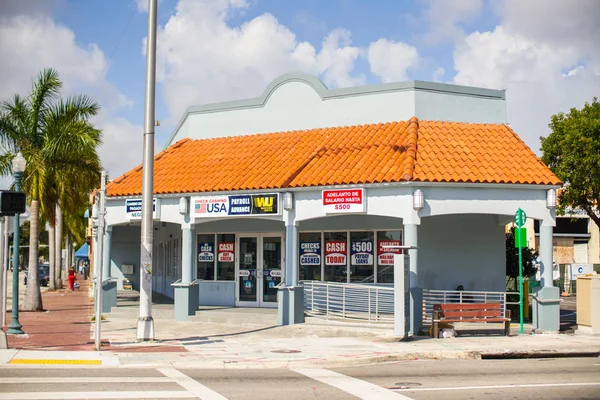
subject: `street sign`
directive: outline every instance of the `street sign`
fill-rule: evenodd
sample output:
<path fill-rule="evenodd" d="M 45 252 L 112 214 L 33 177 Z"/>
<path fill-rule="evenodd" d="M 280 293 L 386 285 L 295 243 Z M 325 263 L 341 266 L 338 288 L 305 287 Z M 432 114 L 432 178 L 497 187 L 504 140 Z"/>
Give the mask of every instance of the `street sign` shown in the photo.
<path fill-rule="evenodd" d="M 519 208 L 515 214 L 514 219 L 514 221 L 519 228 L 523 227 L 525 225 L 527 217 L 525 212 L 521 209 Z"/>
<path fill-rule="evenodd" d="M 515 241 L 515 248 L 523 248 L 527 247 L 527 237 L 526 228 L 516 228 L 514 237 Z"/>
<path fill-rule="evenodd" d="M 526 245 L 526 231 L 523 227 L 525 224 L 527 217 L 525 213 L 520 207 L 515 214 L 514 219 L 515 224 L 517 225 L 517 229 L 515 229 L 515 245 L 518 249 L 518 257 L 519 279 L 519 291 L 520 297 L 519 304 L 520 326 L 520 334 L 524 334 L 523 315 L 524 309 L 523 293 L 522 258 L 522 250 Z"/>
<path fill-rule="evenodd" d="M 23 214 L 26 210 L 26 196 L 24 192 L 10 191 L 0 191 L 0 216 L 13 216 L 16 214 Z"/>

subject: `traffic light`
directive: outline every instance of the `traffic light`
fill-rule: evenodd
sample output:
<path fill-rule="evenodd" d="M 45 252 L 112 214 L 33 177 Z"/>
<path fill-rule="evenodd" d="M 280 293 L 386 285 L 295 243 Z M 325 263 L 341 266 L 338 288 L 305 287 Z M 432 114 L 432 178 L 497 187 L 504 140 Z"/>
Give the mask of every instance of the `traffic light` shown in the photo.
<path fill-rule="evenodd" d="M 13 216 L 16 214 L 23 214 L 26 210 L 26 196 L 24 192 L 8 191 L 0 191 L 0 216 Z"/>

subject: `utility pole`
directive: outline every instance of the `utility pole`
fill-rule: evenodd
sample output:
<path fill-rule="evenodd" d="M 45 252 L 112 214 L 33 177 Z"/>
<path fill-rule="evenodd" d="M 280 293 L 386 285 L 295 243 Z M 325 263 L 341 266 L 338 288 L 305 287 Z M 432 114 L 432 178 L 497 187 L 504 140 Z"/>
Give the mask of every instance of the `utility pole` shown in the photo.
<path fill-rule="evenodd" d="M 105 197 L 106 172 L 103 168 L 101 172 L 101 186 L 98 204 L 97 205 L 97 228 L 96 232 L 97 240 L 97 245 L 95 251 L 94 264 L 96 288 L 95 338 L 95 346 L 97 351 L 101 351 L 101 329 L 102 307 L 102 297 L 103 275 L 102 271 L 103 259 L 102 261 L 103 253 L 104 231 L 105 205 L 104 207 Z"/>
<path fill-rule="evenodd" d="M 155 85 L 156 51 L 157 9 L 157 0 L 148 0 L 148 27 L 145 102 L 144 132 L 143 151 L 143 168 L 142 201 L 140 278 L 140 311 L 137 328 L 137 340 L 154 340 L 154 327 L 152 315 L 152 261 L 153 239 L 153 205 L 154 137 L 155 115 Z"/>

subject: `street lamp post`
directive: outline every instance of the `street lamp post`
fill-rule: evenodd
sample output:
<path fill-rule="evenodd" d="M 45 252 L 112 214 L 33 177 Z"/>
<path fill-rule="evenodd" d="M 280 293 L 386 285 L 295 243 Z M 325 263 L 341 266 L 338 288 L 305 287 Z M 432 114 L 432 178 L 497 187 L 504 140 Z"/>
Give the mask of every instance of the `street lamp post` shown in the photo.
<path fill-rule="evenodd" d="M 19 235 L 20 231 L 20 214 L 16 213 L 14 217 L 14 228 L 13 251 L 13 271 L 12 294 L 12 317 L 7 334 L 25 334 L 22 330 L 22 326 L 19 322 L 18 316 L 19 296 L 19 243 L 20 239 Z M 20 152 L 13 158 L 12 165 L 13 173 L 15 184 L 15 191 L 20 191 L 21 179 L 26 166 L 26 161 Z"/>

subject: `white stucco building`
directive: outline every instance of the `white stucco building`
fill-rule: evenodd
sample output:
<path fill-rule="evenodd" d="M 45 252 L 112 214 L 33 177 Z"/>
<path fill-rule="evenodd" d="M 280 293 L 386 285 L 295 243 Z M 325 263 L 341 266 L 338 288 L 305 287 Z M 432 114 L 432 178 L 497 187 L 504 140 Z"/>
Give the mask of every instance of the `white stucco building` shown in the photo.
<path fill-rule="evenodd" d="M 384 246 L 400 244 L 418 247 L 410 252 L 411 331 L 419 330 L 422 289 L 453 289 L 462 284 L 466 290 L 505 291 L 504 226 L 513 219 L 516 209 L 523 208 L 528 217 L 539 221 L 540 252 L 543 268 L 538 327 L 543 330 L 558 330 L 558 289 L 552 287 L 552 227 L 556 224 L 551 194 L 562 184 L 507 125 L 504 91 L 415 81 L 330 90 L 316 78 L 301 74 L 286 74 L 270 84 L 260 98 L 190 107 L 179 123 L 165 150 L 155 156 L 155 195 L 153 269 L 153 290 L 174 298 L 177 319 L 194 314 L 199 304 L 232 306 L 279 307 L 281 324 L 303 322 L 301 280 L 318 280 L 351 283 L 390 284 L 393 280 L 389 261 L 394 252 Z M 115 179 L 108 186 L 105 278 L 131 279 L 135 289 L 139 282 L 141 166 Z"/>

